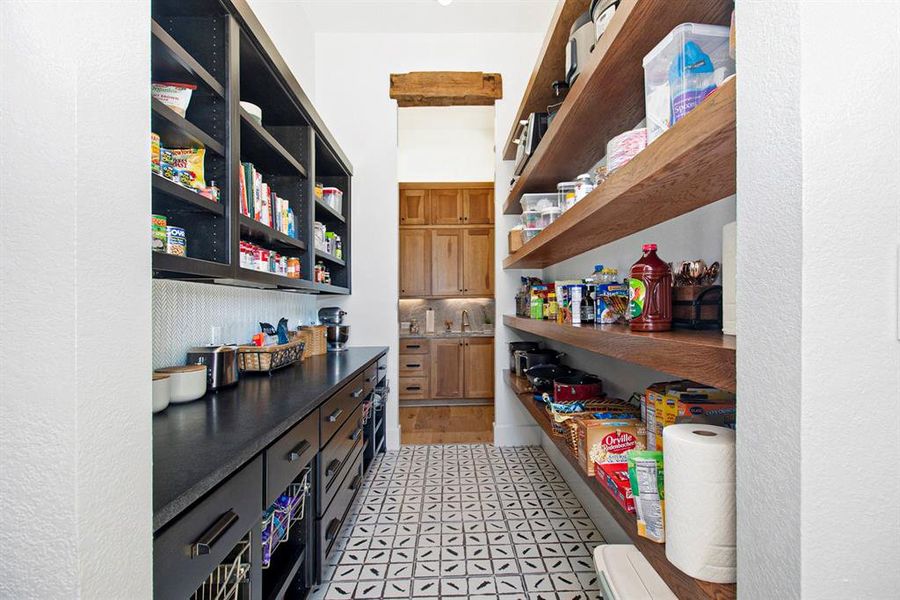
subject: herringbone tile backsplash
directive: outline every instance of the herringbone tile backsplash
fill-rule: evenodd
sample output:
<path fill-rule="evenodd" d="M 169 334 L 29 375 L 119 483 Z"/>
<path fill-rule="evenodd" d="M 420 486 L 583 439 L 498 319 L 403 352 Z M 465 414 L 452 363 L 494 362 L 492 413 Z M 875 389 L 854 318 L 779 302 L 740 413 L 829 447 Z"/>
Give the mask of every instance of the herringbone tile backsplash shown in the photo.
<path fill-rule="evenodd" d="M 214 341 L 218 343 L 247 343 L 259 329 L 258 322 L 263 321 L 275 325 L 281 317 L 286 317 L 291 327 L 316 322 L 317 310 L 314 296 L 293 293 L 168 280 L 153 280 L 153 368 L 184 364 L 186 349 Z M 221 339 L 211 340 L 213 326 L 221 328 Z"/>

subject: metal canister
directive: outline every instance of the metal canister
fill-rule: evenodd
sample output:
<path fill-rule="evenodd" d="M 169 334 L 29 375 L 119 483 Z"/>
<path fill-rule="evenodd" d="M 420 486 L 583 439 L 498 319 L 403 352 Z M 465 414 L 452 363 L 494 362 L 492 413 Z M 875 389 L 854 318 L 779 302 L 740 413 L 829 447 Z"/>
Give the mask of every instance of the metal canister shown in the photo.
<path fill-rule="evenodd" d="M 183 228 L 175 226 L 167 226 L 166 229 L 167 234 L 166 253 L 179 256 L 186 256 L 186 236 L 185 231 Z"/>

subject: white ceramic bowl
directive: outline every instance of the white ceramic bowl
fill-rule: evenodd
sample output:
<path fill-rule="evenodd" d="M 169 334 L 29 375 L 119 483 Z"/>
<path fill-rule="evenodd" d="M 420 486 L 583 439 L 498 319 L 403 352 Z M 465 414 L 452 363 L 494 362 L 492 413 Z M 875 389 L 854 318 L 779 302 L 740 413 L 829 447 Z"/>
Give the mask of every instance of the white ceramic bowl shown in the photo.
<path fill-rule="evenodd" d="M 180 403 L 192 401 L 200 398 L 207 392 L 207 365 L 191 365 L 168 367 L 155 371 L 169 375 L 170 403 Z"/>
<path fill-rule="evenodd" d="M 167 408 L 170 402 L 170 375 L 162 373 L 154 373 L 152 384 L 152 412 L 155 414 Z"/>

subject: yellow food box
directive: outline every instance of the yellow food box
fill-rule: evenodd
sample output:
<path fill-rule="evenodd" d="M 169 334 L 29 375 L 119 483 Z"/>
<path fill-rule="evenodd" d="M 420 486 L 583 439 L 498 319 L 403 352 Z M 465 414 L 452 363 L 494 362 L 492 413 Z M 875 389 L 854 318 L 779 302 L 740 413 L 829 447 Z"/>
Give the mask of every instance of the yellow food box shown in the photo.
<path fill-rule="evenodd" d="M 595 472 L 595 463 L 602 464 L 619 462 L 626 463 L 626 453 L 631 450 L 644 450 L 646 443 L 646 429 L 641 420 L 634 418 L 604 420 L 592 419 L 576 419 L 577 449 L 576 455 L 588 476 L 593 476 Z"/>
<path fill-rule="evenodd" d="M 735 399 L 734 395 L 729 392 L 688 381 L 677 384 L 667 389 L 660 403 L 656 404 L 655 421 L 655 450 L 663 450 L 663 427 L 675 424 L 679 411 L 679 402 L 683 408 L 687 404 L 712 403 L 733 403 Z"/>

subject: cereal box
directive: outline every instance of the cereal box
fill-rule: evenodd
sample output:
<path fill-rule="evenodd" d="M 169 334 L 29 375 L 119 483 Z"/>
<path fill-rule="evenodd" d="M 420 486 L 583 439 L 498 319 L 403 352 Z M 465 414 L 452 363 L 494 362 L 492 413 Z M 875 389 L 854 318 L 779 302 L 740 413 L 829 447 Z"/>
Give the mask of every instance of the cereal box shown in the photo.
<path fill-rule="evenodd" d="M 597 420 L 591 419 L 576 419 L 577 449 L 576 455 L 583 466 L 587 475 L 592 477 L 595 473 L 594 463 L 601 464 L 620 462 L 626 462 L 625 453 L 631 450 L 640 450 L 645 448 L 646 429 L 638 418 L 622 419 Z"/>
<path fill-rule="evenodd" d="M 608 463 L 603 465 L 595 464 L 595 477 L 627 512 L 631 513 L 635 513 L 634 501 L 628 473 L 627 463 Z"/>

